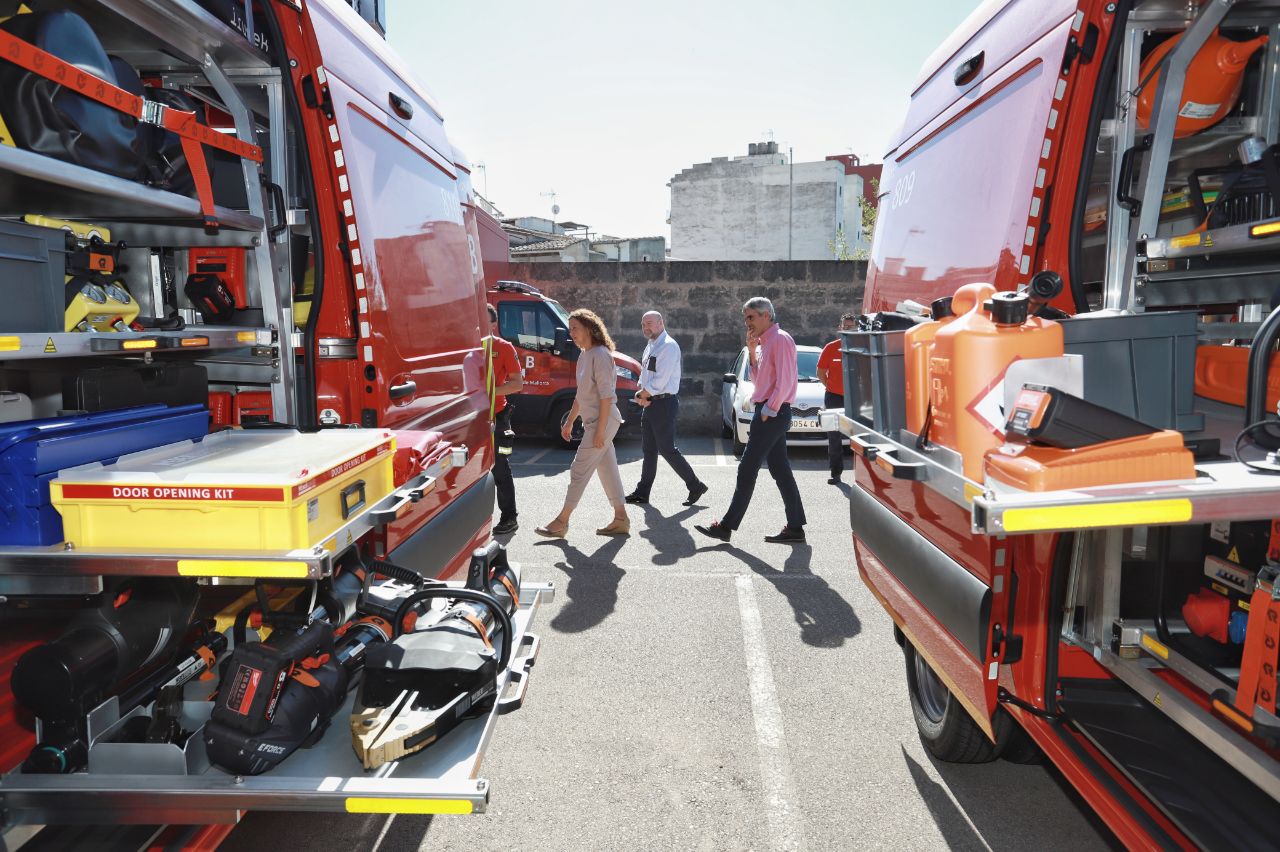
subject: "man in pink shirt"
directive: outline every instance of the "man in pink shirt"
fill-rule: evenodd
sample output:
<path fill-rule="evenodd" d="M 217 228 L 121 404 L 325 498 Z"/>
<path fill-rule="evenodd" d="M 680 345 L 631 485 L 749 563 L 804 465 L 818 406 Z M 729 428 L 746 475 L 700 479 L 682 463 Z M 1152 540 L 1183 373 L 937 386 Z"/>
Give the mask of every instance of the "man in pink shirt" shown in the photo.
<path fill-rule="evenodd" d="M 755 296 L 744 304 L 743 313 L 754 382 L 753 400 L 755 409 L 746 447 L 739 463 L 735 491 L 729 508 L 720 521 L 707 526 L 696 525 L 695 529 L 712 538 L 727 542 L 740 524 L 750 502 L 761 465 L 767 464 L 784 500 L 786 523 L 779 534 L 765 537 L 765 541 L 776 543 L 805 543 L 805 515 L 798 488 L 787 455 L 786 438 L 791 422 L 791 406 L 795 399 L 798 383 L 796 346 L 792 337 L 777 325 L 774 307 L 769 299 Z"/>

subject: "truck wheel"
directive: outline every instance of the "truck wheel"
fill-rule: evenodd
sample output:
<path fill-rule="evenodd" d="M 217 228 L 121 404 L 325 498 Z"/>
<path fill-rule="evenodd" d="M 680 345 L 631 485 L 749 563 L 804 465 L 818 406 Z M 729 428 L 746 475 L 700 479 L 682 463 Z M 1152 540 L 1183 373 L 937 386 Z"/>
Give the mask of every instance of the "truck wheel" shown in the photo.
<path fill-rule="evenodd" d="M 562 449 L 576 449 L 583 436 L 583 427 L 580 421 L 575 422 L 570 442 L 565 442 L 561 436 L 563 425 L 572 408 L 572 403 L 566 400 L 559 403 L 553 409 L 549 424 L 553 436 Z"/>
<path fill-rule="evenodd" d="M 998 724 L 996 730 L 1004 742 L 999 752 L 1000 758 L 1009 762 L 1022 765 L 1040 765 L 1043 761 L 1044 755 L 1040 748 L 1022 726 L 1015 722 L 1004 710 L 999 710 L 998 716 L 1006 718 L 1008 722 L 1008 731 L 1003 734 Z"/>
<path fill-rule="evenodd" d="M 737 429 L 735 427 L 732 431 L 732 450 L 735 457 L 741 459 L 747 445 L 738 439 Z"/>
<path fill-rule="evenodd" d="M 722 420 L 722 438 L 730 438 L 734 437 L 734 432 L 732 424 L 729 422 Z"/>
<path fill-rule="evenodd" d="M 997 755 L 997 747 L 973 720 L 963 706 L 955 700 L 945 685 L 908 641 L 904 646 L 904 654 L 911 707 L 921 741 L 928 751 L 938 760 L 956 763 L 984 763 L 994 760 Z"/>

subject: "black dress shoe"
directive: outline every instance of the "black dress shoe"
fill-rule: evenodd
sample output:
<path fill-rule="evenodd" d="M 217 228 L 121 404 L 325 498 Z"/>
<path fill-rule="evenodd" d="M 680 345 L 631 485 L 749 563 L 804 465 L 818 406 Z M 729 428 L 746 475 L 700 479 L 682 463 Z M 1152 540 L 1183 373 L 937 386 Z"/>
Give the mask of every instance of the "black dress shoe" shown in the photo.
<path fill-rule="evenodd" d="M 493 527 L 492 532 L 497 535 L 503 535 L 513 533 L 518 530 L 518 520 L 514 517 L 502 519 Z"/>
<path fill-rule="evenodd" d="M 647 495 L 643 495 L 636 493 L 628 494 L 624 499 L 627 504 L 644 505 L 649 503 L 649 499 Z"/>
<path fill-rule="evenodd" d="M 829 485 L 830 484 L 838 484 L 841 480 L 839 474 L 832 474 L 827 481 Z"/>
<path fill-rule="evenodd" d="M 714 522 L 708 526 L 695 525 L 695 529 L 702 534 L 714 539 L 724 542 L 729 542 L 733 531 L 717 522 Z"/>
<path fill-rule="evenodd" d="M 806 538 L 802 527 L 792 528 L 788 526 L 784 526 L 780 533 L 772 536 L 766 536 L 764 540 L 770 543 L 806 543 Z"/>
<path fill-rule="evenodd" d="M 690 489 L 687 500 L 683 502 L 683 506 L 693 506 L 709 489 L 705 483 L 700 482 Z"/>

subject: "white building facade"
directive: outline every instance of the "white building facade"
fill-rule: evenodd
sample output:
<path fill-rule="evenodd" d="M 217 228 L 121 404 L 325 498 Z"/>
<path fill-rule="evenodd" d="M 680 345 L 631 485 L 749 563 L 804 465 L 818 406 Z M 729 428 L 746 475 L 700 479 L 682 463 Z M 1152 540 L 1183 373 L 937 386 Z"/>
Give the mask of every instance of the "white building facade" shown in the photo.
<path fill-rule="evenodd" d="M 842 163 L 830 160 L 805 163 L 789 163 L 787 153 L 778 151 L 777 143 L 751 144 L 747 157 L 718 157 L 684 170 L 671 179 L 671 257 L 680 260 L 834 260 L 832 243 L 841 229 L 852 247 L 857 239 L 846 225 L 846 217 L 857 208 L 856 196 L 846 197 L 850 190 L 860 195 L 861 186 L 849 187 Z M 850 223 L 854 232 L 858 231 L 858 218 Z"/>

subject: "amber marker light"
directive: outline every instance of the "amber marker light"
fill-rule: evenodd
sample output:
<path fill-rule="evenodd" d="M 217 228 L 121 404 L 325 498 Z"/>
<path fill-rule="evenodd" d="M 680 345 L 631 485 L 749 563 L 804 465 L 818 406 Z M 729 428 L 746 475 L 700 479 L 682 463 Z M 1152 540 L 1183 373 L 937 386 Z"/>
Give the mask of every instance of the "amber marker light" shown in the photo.
<path fill-rule="evenodd" d="M 1250 236 L 1254 238 L 1269 236 L 1280 232 L 1280 221 L 1275 221 L 1252 226 L 1250 229 Z"/>
<path fill-rule="evenodd" d="M 205 337 L 191 337 L 187 338 L 182 338 L 180 344 L 181 347 L 204 347 L 210 344 L 209 338 Z"/>

